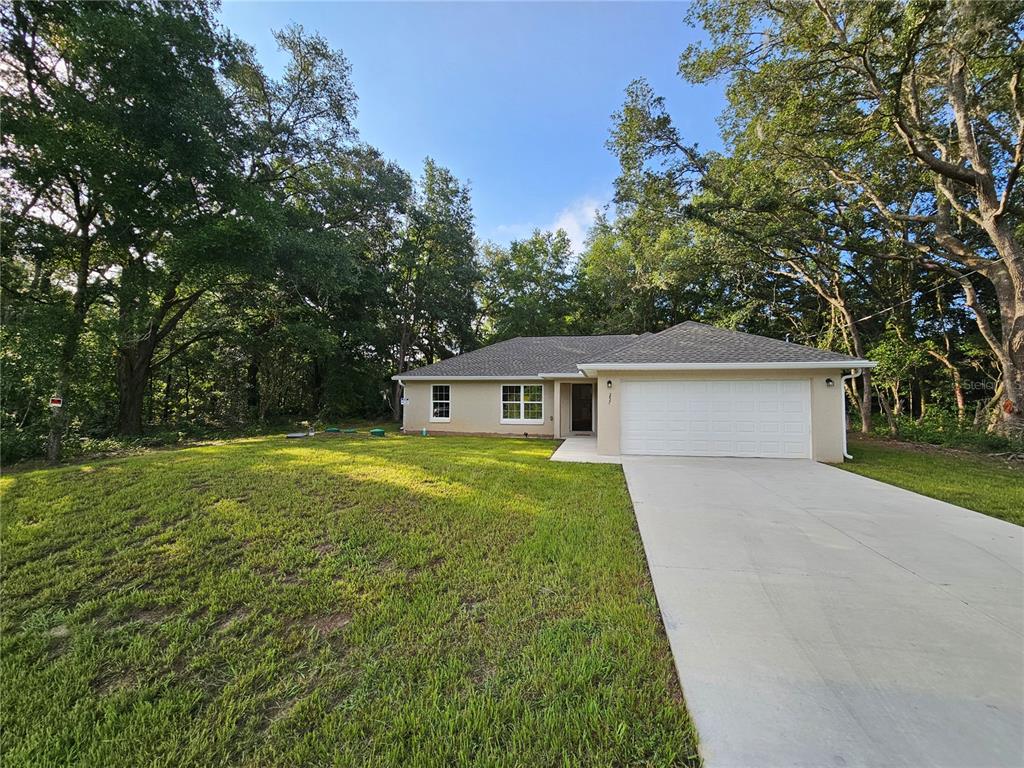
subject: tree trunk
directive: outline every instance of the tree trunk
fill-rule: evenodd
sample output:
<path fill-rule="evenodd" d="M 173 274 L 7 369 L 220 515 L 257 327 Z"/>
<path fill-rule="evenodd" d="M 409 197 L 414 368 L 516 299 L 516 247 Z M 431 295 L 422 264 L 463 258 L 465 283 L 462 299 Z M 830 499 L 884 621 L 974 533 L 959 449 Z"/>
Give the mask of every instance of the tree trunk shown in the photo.
<path fill-rule="evenodd" d="M 324 376 L 323 367 L 320 363 L 318 358 L 314 358 L 311 365 L 310 375 L 310 379 L 312 403 L 312 416 L 318 415 L 322 412 L 324 405 Z"/>
<path fill-rule="evenodd" d="M 872 417 L 872 379 L 870 369 L 863 369 L 861 376 L 861 403 L 860 407 L 861 413 L 861 432 L 864 434 L 870 434 L 873 428 Z"/>
<path fill-rule="evenodd" d="M 63 439 L 69 421 L 67 399 L 69 394 L 71 373 L 71 367 L 81 333 L 81 325 L 74 319 L 66 332 L 59 365 L 57 389 L 55 395 L 63 399 L 65 404 L 58 408 L 51 408 L 51 413 L 46 446 L 47 460 L 51 463 L 58 463 L 62 455 Z"/>
<path fill-rule="evenodd" d="M 965 397 L 962 385 L 962 379 L 959 370 L 954 367 L 952 374 L 954 395 L 957 407 L 958 419 L 958 423 L 963 423 L 965 419 L 966 406 Z"/>
<path fill-rule="evenodd" d="M 890 434 L 893 436 L 898 436 L 898 426 L 891 406 L 882 391 L 878 391 L 878 398 L 882 411 L 886 418 L 888 425 Z"/>
<path fill-rule="evenodd" d="M 400 338 L 398 357 L 396 367 L 397 369 L 396 374 L 403 374 L 407 369 L 409 352 L 411 345 L 411 333 L 408 325 L 403 325 Z M 392 398 L 391 407 L 393 420 L 398 421 L 402 421 L 402 412 L 401 397 L 402 387 L 398 381 L 394 381 L 392 388 Z"/>
<path fill-rule="evenodd" d="M 858 415 L 862 418 L 863 408 L 863 404 L 860 391 L 855 384 L 856 379 L 851 379 L 846 382 L 846 395 L 850 403 L 852 403 Z"/>
<path fill-rule="evenodd" d="M 979 331 L 994 354 L 1001 370 L 1003 387 L 1002 398 L 998 405 L 996 428 L 1000 433 L 1021 436 L 1024 432 L 1024 270 L 1007 268 L 1003 263 L 995 262 L 983 273 L 994 286 L 1000 312 L 1001 328 L 1001 340 L 996 334 L 985 311 L 980 307 L 975 289 L 968 278 L 961 277 L 960 282 L 968 306 L 974 314 Z"/>
<path fill-rule="evenodd" d="M 184 402 L 185 409 L 184 414 L 186 419 L 191 417 L 191 380 L 190 371 L 186 363 L 184 370 L 185 379 Z"/>
<path fill-rule="evenodd" d="M 947 338 L 946 346 L 948 351 L 944 354 L 930 349 L 926 349 L 927 354 L 942 364 L 945 369 L 949 372 L 951 377 L 954 396 L 957 408 L 957 417 L 959 423 L 964 423 L 966 416 L 966 402 L 962 384 L 962 376 L 958 367 L 951 361 L 948 350 L 950 345 Z"/>
<path fill-rule="evenodd" d="M 1018 265 L 1012 273 L 1007 269 L 1000 270 L 993 281 L 1000 306 L 1003 345 L 1005 353 L 1000 359 L 1004 389 L 1004 399 L 1000 406 L 1000 432 L 1017 436 L 1024 436 L 1024 271 Z M 1018 250 L 1017 260 L 1024 263 L 1024 257 Z"/>
<path fill-rule="evenodd" d="M 62 454 L 62 444 L 68 421 L 67 410 L 67 404 L 59 408 L 52 409 L 46 446 L 48 463 L 56 463 L 60 461 Z M 58 386 L 58 396 L 67 397 L 67 379 L 61 375 L 61 382 Z"/>
<path fill-rule="evenodd" d="M 854 356 L 860 359 L 865 359 L 866 355 L 864 346 L 857 320 L 841 295 L 833 299 L 828 299 L 832 305 L 838 309 L 846 325 Z M 870 369 L 864 369 L 861 376 L 861 402 L 860 406 L 861 414 L 861 434 L 870 434 L 872 430 L 872 386 Z M 825 292 L 819 291 L 821 295 L 826 296 Z M 852 379 L 851 383 L 857 380 Z"/>
<path fill-rule="evenodd" d="M 143 431 L 143 413 L 146 389 L 153 371 L 154 356 L 158 347 L 174 330 L 185 315 L 207 290 L 201 289 L 186 296 L 179 296 L 177 290 L 181 281 L 180 275 L 169 278 L 156 310 L 146 318 L 140 317 L 140 307 L 148 306 L 146 268 L 138 258 L 131 258 L 124 264 L 118 298 L 119 328 L 116 379 L 119 397 L 117 433 L 124 436 L 140 436 Z M 187 346 L 187 342 L 170 352 L 169 356 Z M 147 248 L 139 246 L 138 253 L 146 253 Z"/>
<path fill-rule="evenodd" d="M 64 403 L 61 407 L 52 409 L 46 446 L 47 460 L 51 463 L 57 463 L 61 459 L 63 439 L 69 419 L 68 404 L 72 374 L 72 368 L 84 327 L 88 306 L 87 294 L 91 252 L 91 241 L 86 237 L 80 241 L 79 258 L 76 270 L 76 284 L 72 307 L 72 315 L 65 332 L 62 344 L 57 380 L 57 391 L 55 395 L 63 399 Z M 83 224 L 79 228 L 85 231 L 89 225 Z"/>
<path fill-rule="evenodd" d="M 143 412 L 146 388 L 150 377 L 150 367 L 153 353 L 149 342 L 131 348 L 119 350 L 116 376 L 119 399 L 117 434 L 124 436 L 141 436 L 143 432 Z"/>
<path fill-rule="evenodd" d="M 976 407 L 976 411 L 973 424 L 977 428 L 981 427 L 985 422 L 989 421 L 994 408 L 1002 401 L 1004 387 L 1001 381 L 996 387 L 993 396 L 985 403 L 978 403 Z M 991 426 L 986 423 L 986 427 Z"/>
<path fill-rule="evenodd" d="M 973 104 L 967 93 L 968 65 L 963 50 L 950 46 L 948 97 L 962 157 L 970 161 L 971 173 L 970 184 L 976 197 L 981 227 L 999 256 L 999 260 L 975 269 L 993 284 L 1000 313 L 1001 339 L 996 337 L 986 313 L 980 309 L 972 286 L 966 277 L 961 277 L 960 282 L 983 335 L 999 361 L 1003 373 L 1004 398 L 999 407 L 999 431 L 1005 434 L 1024 435 L 1024 249 L 1019 242 L 1015 224 L 1016 218 L 1007 206 L 1016 178 L 1016 168 L 1008 174 L 1001 195 L 997 187 L 995 166 L 986 146 L 978 141 L 972 121 L 977 118 L 972 112 Z M 1014 162 L 1019 163 L 1019 138 Z M 946 230 L 943 234 L 949 237 L 948 222 L 942 221 Z M 1016 96 L 1015 84 L 1010 90 Z"/>
<path fill-rule="evenodd" d="M 250 359 L 247 368 L 247 407 L 251 416 L 254 416 L 258 419 L 261 415 L 261 397 L 259 377 L 259 361 L 255 356 Z"/>
<path fill-rule="evenodd" d="M 165 387 L 163 395 L 163 400 L 162 415 L 161 419 L 164 424 L 168 424 L 171 422 L 173 385 L 174 381 L 173 376 L 173 363 L 168 362 L 165 380 Z"/>

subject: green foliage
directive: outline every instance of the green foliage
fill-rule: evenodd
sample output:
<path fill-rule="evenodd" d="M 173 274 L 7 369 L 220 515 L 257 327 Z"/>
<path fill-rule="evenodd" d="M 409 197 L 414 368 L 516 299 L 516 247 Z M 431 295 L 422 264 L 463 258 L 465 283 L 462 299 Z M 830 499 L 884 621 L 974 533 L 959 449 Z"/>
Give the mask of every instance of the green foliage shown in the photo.
<path fill-rule="evenodd" d="M 800 275 L 820 289 L 822 281 L 805 267 L 807 258 L 838 271 L 841 285 L 862 283 L 868 298 L 888 300 L 908 339 L 921 340 L 910 308 L 925 279 L 923 271 L 962 291 L 1006 383 L 1003 427 L 1010 432 L 1022 430 L 1024 375 L 1021 310 L 1008 285 L 1021 283 L 1020 212 L 1022 208 L 1019 77 L 1024 58 L 1021 42 L 1023 3 L 852 3 L 836 0 L 811 3 L 705 0 L 692 5 L 690 18 L 708 31 L 710 39 L 685 51 L 679 71 L 698 84 L 725 77 L 729 106 L 720 119 L 734 171 L 726 176 L 715 173 L 714 162 L 691 155 L 671 168 L 695 176 L 734 212 L 764 212 L 765 225 L 756 219 L 740 229 L 747 242 L 788 261 L 797 255 Z M 768 193 L 739 198 L 729 193 L 747 167 Z M 881 259 L 913 268 L 907 284 L 892 286 L 892 270 L 880 266 Z M 842 310 L 855 303 L 837 291 L 834 278 L 823 293 Z M 775 194 L 778 201 L 765 209 L 760 201 Z M 836 253 L 830 260 L 821 255 L 830 248 Z M 926 332 L 935 331 L 934 315 Z"/>
<path fill-rule="evenodd" d="M 927 3 L 773 3 L 760 0 L 704 0 L 690 6 L 690 20 L 706 30 L 708 38 L 684 51 L 679 73 L 692 83 L 725 82 L 728 107 L 720 117 L 724 151 L 708 153 L 689 143 L 673 123 L 666 102 L 642 79 L 629 84 L 621 110 L 614 116 L 609 145 L 619 161 L 614 220 L 598 222 L 580 266 L 591 313 L 613 330 L 655 330 L 686 316 L 882 361 L 868 390 L 865 424 L 880 405 L 900 418 L 921 416 L 925 400 L 960 408 L 962 417 L 1000 424 L 999 414 L 1024 412 L 1024 404 L 995 411 L 1001 398 L 1019 398 L 1024 389 L 1020 311 L 1008 285 L 1020 283 L 1019 112 L 1015 85 L 1021 66 L 1021 3 L 958 5 Z M 1007 384 L 1001 395 L 979 386 L 1001 378 Z"/>
<path fill-rule="evenodd" d="M 474 290 L 479 278 L 469 189 L 449 171 L 428 158 L 416 188 L 415 205 L 409 214 L 399 247 L 387 267 L 387 288 L 392 302 L 388 321 L 399 341 L 395 369 L 403 372 L 411 361 L 432 362 L 472 346 L 474 341 L 472 324 L 477 312 Z"/>
<path fill-rule="evenodd" d="M 286 62 L 281 78 L 267 77 L 249 48 L 226 34 L 205 2 L 159 4 L 125 1 L 98 4 L 14 3 L 3 5 L 5 130 L 9 140 L 0 181 L 13 206 L 3 222 L 3 384 L 4 462 L 43 449 L 46 435 L 75 454 L 79 441 L 156 431 L 188 420 L 208 428 L 230 428 L 297 412 L 308 416 L 377 415 L 388 411 L 387 379 L 393 369 L 472 346 L 477 275 L 469 191 L 449 171 L 428 160 L 420 183 L 357 138 L 353 125 L 356 98 L 345 56 L 297 26 L 275 33 Z M 62 394 L 67 406 L 53 417 L 45 403 L 51 394 Z"/>
<path fill-rule="evenodd" d="M 569 269 L 572 256 L 571 243 L 563 229 L 553 233 L 536 230 L 528 239 L 512 242 L 507 248 L 493 245 L 484 246 L 482 257 L 481 309 L 487 323 L 485 334 L 488 342 L 523 336 L 567 335 L 571 330 L 572 294 L 572 279 Z"/>
<path fill-rule="evenodd" d="M 876 383 L 888 385 L 905 380 L 913 369 L 921 367 L 927 364 L 927 356 L 921 346 L 908 343 L 892 332 L 888 332 L 868 350 L 868 357 L 879 365 L 872 370 L 872 376 Z"/>
<path fill-rule="evenodd" d="M 902 415 L 895 418 L 899 438 L 911 441 L 984 452 L 1000 452 L 1007 451 L 1024 452 L 1024 441 L 1007 436 L 991 433 L 973 426 L 970 422 L 958 420 L 957 415 L 943 408 L 934 407 L 928 409 L 924 416 L 918 418 Z M 875 432 L 880 436 L 888 436 L 888 431 L 879 424 Z"/>

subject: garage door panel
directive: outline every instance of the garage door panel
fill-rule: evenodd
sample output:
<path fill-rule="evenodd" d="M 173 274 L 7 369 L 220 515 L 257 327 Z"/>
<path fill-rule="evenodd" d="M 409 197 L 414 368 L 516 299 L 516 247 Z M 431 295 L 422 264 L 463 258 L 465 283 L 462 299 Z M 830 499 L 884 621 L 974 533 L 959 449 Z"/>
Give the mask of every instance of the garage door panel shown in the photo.
<path fill-rule="evenodd" d="M 693 381 L 680 380 L 628 381 L 623 385 L 621 423 L 621 449 L 623 453 L 665 455 L 688 455 L 803 458 L 810 456 L 810 390 L 808 380 L 723 380 Z"/>

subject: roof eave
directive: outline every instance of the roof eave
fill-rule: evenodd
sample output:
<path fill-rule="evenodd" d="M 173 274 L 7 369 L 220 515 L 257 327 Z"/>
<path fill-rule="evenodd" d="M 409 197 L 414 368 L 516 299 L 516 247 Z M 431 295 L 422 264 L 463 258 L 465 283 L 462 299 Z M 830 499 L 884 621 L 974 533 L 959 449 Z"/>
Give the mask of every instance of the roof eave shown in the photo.
<path fill-rule="evenodd" d="M 547 372 L 539 373 L 537 376 L 542 379 L 554 379 L 575 378 L 579 378 L 584 376 L 582 371 L 577 370 L 572 372 Z"/>
<path fill-rule="evenodd" d="M 406 373 L 393 375 L 390 380 L 402 382 L 414 380 L 431 381 L 436 380 L 459 381 L 496 381 L 541 380 L 545 374 L 487 375 L 462 375 L 416 374 Z"/>

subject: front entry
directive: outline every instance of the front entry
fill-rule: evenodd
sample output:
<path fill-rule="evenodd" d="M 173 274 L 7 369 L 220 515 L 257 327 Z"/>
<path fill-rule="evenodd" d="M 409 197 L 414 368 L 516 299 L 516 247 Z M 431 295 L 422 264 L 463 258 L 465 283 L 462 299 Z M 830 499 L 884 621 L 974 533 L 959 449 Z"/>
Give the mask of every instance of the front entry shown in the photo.
<path fill-rule="evenodd" d="M 593 432 L 593 384 L 587 383 L 585 384 L 573 384 L 571 395 L 571 431 L 576 432 Z"/>

